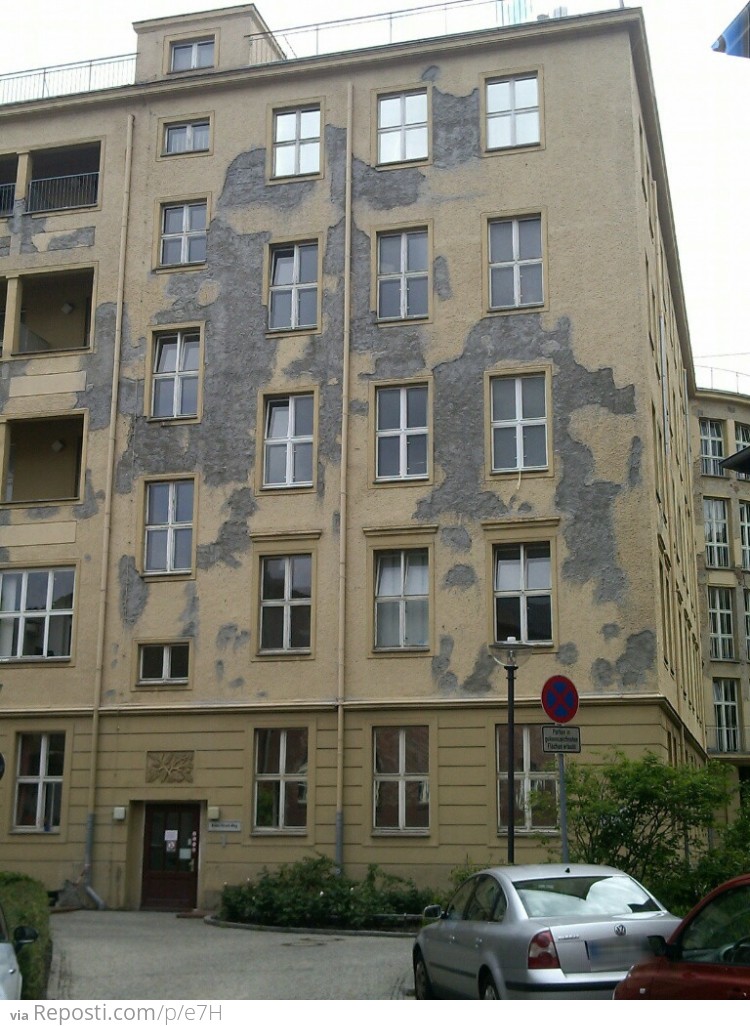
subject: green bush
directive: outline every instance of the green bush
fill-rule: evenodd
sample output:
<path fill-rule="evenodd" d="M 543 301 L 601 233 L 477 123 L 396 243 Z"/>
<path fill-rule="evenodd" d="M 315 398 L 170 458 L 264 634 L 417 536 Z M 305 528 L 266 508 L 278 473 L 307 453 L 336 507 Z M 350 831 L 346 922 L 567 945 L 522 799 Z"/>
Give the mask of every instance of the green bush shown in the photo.
<path fill-rule="evenodd" d="M 5 912 L 11 937 L 16 926 L 23 925 L 34 927 L 40 935 L 34 943 L 21 948 L 18 956 L 19 966 L 23 976 L 22 998 L 27 999 L 40 999 L 45 998 L 51 957 L 52 946 L 49 924 L 49 902 L 47 893 L 42 883 L 22 873 L 0 872 L 0 902 Z"/>
<path fill-rule="evenodd" d="M 264 868 L 257 880 L 238 885 L 226 885 L 222 893 L 220 916 L 227 921 L 291 927 L 325 927 L 357 929 L 385 926 L 382 916 L 421 915 L 424 907 L 432 901 L 432 892 L 419 890 L 412 882 L 384 872 L 374 865 L 369 866 L 365 879 L 356 881 L 339 872 L 333 861 L 325 857 L 308 857 L 299 862 L 284 866 L 272 872 Z"/>

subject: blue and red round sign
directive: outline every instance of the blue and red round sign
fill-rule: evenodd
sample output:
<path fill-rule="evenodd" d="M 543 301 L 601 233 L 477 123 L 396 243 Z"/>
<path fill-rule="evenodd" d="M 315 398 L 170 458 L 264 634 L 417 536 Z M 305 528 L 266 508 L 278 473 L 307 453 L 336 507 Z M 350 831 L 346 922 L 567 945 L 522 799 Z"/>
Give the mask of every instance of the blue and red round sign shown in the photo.
<path fill-rule="evenodd" d="M 547 680 L 542 688 L 541 699 L 544 710 L 551 719 L 558 723 L 568 723 L 576 714 L 579 702 L 577 690 L 571 680 L 561 675 L 555 675 Z"/>

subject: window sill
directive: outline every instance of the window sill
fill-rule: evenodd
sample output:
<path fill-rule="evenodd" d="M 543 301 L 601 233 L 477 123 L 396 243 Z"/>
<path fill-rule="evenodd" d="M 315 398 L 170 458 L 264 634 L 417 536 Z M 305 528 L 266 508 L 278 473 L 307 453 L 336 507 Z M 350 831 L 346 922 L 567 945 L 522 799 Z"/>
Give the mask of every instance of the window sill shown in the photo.
<path fill-rule="evenodd" d="M 544 149 L 544 145 L 541 140 L 536 142 L 505 146 L 495 147 L 485 147 L 482 152 L 482 156 L 487 157 L 492 157 L 510 154 L 525 154 L 531 152 L 539 151 Z"/>
<path fill-rule="evenodd" d="M 277 659 L 304 658 L 308 659 L 312 657 L 312 648 L 298 648 L 300 649 L 278 650 L 259 650 L 256 654 L 256 658 L 264 660 Z"/>
<path fill-rule="evenodd" d="M 300 837 L 304 837 L 308 835 L 307 827 L 295 828 L 271 828 L 253 827 L 251 831 L 251 836 L 256 837 L 287 837 L 291 836 Z"/>
<path fill-rule="evenodd" d="M 314 490 L 314 482 L 310 481 L 308 482 L 297 482 L 290 484 L 263 484 L 261 490 L 261 494 L 267 494 L 282 493 L 287 494 L 290 492 L 310 492 Z"/>
<path fill-rule="evenodd" d="M 187 579 L 194 575 L 194 569 L 193 567 L 183 570 L 168 571 L 164 570 L 141 570 L 141 575 L 144 580 L 153 581 L 165 581 L 177 579 Z"/>
<path fill-rule="evenodd" d="M 372 831 L 371 837 L 376 838 L 383 838 L 406 837 L 410 838 L 421 837 L 430 837 L 430 828 L 377 828 Z"/>
<path fill-rule="evenodd" d="M 180 416 L 162 417 L 148 416 L 146 419 L 148 423 L 156 424 L 162 426 L 166 426 L 175 424 L 188 425 L 200 423 L 201 418 L 195 414 L 188 416 Z"/>
<path fill-rule="evenodd" d="M 277 338 L 280 337 L 297 337 L 301 335 L 321 334 L 322 329 L 319 324 L 306 326 L 294 327 L 285 326 L 276 328 L 266 327 L 266 336 Z"/>
<path fill-rule="evenodd" d="M 35 655 L 33 656 L 13 657 L 0 656 L 0 665 L 31 666 L 37 666 L 52 663 L 56 664 L 67 663 L 72 663 L 72 655 L 60 656 L 43 656 Z"/>
<path fill-rule="evenodd" d="M 375 478 L 372 485 L 379 488 L 390 486 L 417 485 L 422 485 L 429 484 L 432 477 L 428 474 L 423 475 L 413 475 L 402 477 Z"/>
<path fill-rule="evenodd" d="M 189 680 L 177 680 L 171 681 L 163 680 L 161 681 L 138 681 L 135 686 L 137 690 L 154 690 L 177 689 L 183 690 L 189 687 Z"/>
<path fill-rule="evenodd" d="M 432 318 L 430 313 L 420 314 L 407 317 L 381 318 L 376 318 L 376 323 L 378 327 L 403 326 L 415 324 L 431 323 Z"/>
<path fill-rule="evenodd" d="M 492 316 L 514 314 L 544 311 L 547 307 L 547 301 L 543 300 L 542 302 L 538 303 L 522 305 L 510 307 L 495 308 L 489 307 L 487 310 L 487 315 Z"/>
<path fill-rule="evenodd" d="M 156 265 L 153 269 L 155 273 L 170 273 L 180 271 L 198 270 L 206 267 L 207 261 L 205 260 L 199 262 L 174 264 L 170 265 L 166 265 L 162 264 Z"/>
<path fill-rule="evenodd" d="M 429 154 L 424 156 L 411 159 L 407 159 L 396 161 L 375 163 L 374 167 L 376 171 L 385 171 L 403 169 L 429 165 L 432 163 L 432 156 Z"/>
<path fill-rule="evenodd" d="M 179 157 L 200 156 L 210 155 L 212 151 L 208 148 L 203 149 L 198 149 L 170 152 L 166 151 L 162 151 L 160 155 L 160 159 L 170 159 Z"/>
<path fill-rule="evenodd" d="M 432 655 L 432 646 L 423 646 L 415 647 L 373 648 L 371 652 L 371 656 L 376 657 L 423 657 Z"/>
<path fill-rule="evenodd" d="M 308 172 L 295 174 L 272 176 L 268 176 L 267 180 L 267 184 L 272 185 L 281 185 L 289 183 L 294 183 L 302 181 L 313 181 L 323 179 L 324 175 L 323 170 L 315 172 Z"/>

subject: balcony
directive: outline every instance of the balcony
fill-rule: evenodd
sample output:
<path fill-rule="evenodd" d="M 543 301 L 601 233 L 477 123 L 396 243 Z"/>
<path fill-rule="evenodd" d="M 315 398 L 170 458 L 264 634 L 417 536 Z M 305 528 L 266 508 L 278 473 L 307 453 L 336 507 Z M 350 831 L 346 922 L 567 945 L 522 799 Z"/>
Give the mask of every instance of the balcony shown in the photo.
<path fill-rule="evenodd" d="M 31 157 L 32 173 L 26 204 L 27 213 L 59 211 L 97 205 L 98 199 L 99 169 L 100 161 L 100 144 L 96 143 L 34 152 Z"/>
<path fill-rule="evenodd" d="M 4 326 L 9 336 L 2 340 L 11 355 L 47 354 L 88 348 L 90 343 L 91 309 L 94 279 L 93 269 L 24 275 L 19 280 L 19 293 L 15 300 L 15 314 L 12 308 Z M 0 314 L 11 301 L 6 281 L 0 280 Z M 0 320 L 0 332 L 4 321 Z"/>
<path fill-rule="evenodd" d="M 733 727 L 720 727 L 715 725 L 706 728 L 706 737 L 707 751 L 712 754 L 744 756 L 750 757 L 750 730 L 739 726 Z"/>
<path fill-rule="evenodd" d="M 15 194 L 15 185 L 17 173 L 17 156 L 13 154 L 0 156 L 0 218 L 13 214 Z"/>
<path fill-rule="evenodd" d="M 5 427 L 5 443 L 8 454 L 3 483 L 2 495 L 5 503 L 29 504 L 53 501 L 75 501 L 80 497 L 81 477 L 81 459 L 83 440 L 83 416 L 9 421 Z"/>

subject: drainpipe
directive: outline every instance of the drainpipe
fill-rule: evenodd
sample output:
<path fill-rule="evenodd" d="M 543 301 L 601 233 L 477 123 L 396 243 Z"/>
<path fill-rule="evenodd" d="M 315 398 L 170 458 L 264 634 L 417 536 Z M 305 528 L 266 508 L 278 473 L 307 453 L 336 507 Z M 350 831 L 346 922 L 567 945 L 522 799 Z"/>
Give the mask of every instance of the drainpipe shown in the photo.
<path fill-rule="evenodd" d="M 349 81 L 347 97 L 347 148 L 346 152 L 344 290 L 342 374 L 342 408 L 339 511 L 339 583 L 338 606 L 337 691 L 336 808 L 335 835 L 335 862 L 339 870 L 343 870 L 344 852 L 344 736 L 345 726 L 344 705 L 346 694 L 346 609 L 348 502 L 348 452 L 350 364 L 351 299 L 352 182 L 353 85 Z"/>
<path fill-rule="evenodd" d="M 92 731 L 83 880 L 85 890 L 101 910 L 106 904 L 91 886 L 99 747 L 100 743 L 100 720 L 109 575 L 111 541 L 112 503 L 121 350 L 127 240 L 130 202 L 134 115 L 130 114 L 127 122 L 123 201 L 121 218 L 111 396 L 104 500 L 100 584 L 95 677 L 93 698 Z"/>

